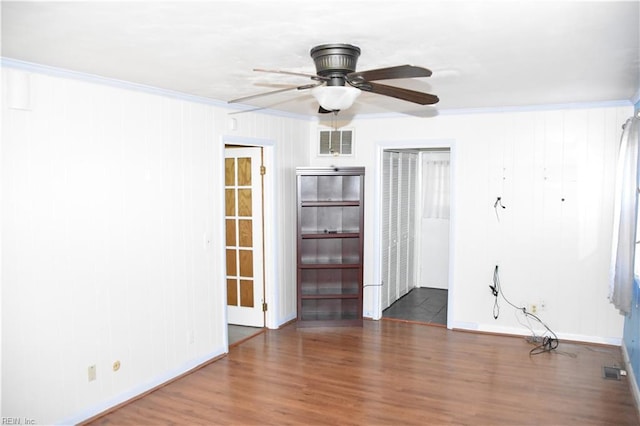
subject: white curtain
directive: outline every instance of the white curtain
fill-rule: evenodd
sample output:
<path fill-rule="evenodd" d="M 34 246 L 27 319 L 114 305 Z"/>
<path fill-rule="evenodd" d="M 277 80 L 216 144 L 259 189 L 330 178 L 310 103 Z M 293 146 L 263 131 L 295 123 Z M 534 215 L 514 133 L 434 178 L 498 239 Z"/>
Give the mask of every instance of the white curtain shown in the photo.
<path fill-rule="evenodd" d="M 450 201 L 449 192 L 450 194 L 450 176 L 449 178 L 450 163 L 448 159 L 438 159 L 437 157 L 431 158 L 427 154 L 423 158 L 422 166 L 423 168 L 423 186 L 422 190 L 423 196 L 423 218 L 449 219 Z"/>
<path fill-rule="evenodd" d="M 620 312 L 626 315 L 630 312 L 633 296 L 634 274 L 634 264 L 636 241 L 636 231 L 638 216 L 637 196 L 638 190 L 638 163 L 639 123 L 637 119 L 631 118 L 624 124 L 620 144 L 620 148 L 616 172 L 616 178 L 612 258 L 610 272 L 610 284 L 609 299 Z"/>

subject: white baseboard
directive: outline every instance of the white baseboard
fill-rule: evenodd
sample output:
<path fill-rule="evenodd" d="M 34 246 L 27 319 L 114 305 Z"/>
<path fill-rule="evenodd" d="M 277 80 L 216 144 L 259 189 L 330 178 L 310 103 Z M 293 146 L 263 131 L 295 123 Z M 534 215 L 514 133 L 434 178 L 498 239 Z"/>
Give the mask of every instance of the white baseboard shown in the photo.
<path fill-rule="evenodd" d="M 530 330 L 522 328 L 507 327 L 464 322 L 455 322 L 448 327 L 454 329 L 464 330 L 488 333 L 521 336 L 525 337 L 531 334 Z M 559 340 L 587 343 L 602 344 L 607 345 L 618 346 L 622 345 L 622 337 L 609 337 L 582 335 L 565 333 L 556 333 Z"/>
<path fill-rule="evenodd" d="M 228 352 L 222 348 L 218 348 L 220 349 L 201 357 L 189 361 L 181 366 L 162 375 L 142 385 L 129 390 L 122 393 L 113 398 L 106 400 L 91 407 L 70 417 L 57 422 L 56 424 L 63 425 L 78 424 L 102 413 L 110 409 L 133 399 L 168 382 L 197 368 Z"/>

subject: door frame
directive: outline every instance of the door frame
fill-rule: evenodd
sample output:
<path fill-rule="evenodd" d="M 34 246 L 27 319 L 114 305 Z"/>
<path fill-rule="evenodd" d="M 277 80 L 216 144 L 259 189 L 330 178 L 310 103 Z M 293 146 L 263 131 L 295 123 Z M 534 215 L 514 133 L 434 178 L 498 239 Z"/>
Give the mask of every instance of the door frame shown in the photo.
<path fill-rule="evenodd" d="M 382 283 L 382 243 L 381 239 L 383 199 L 383 184 L 382 180 L 383 154 L 384 150 L 419 149 L 430 149 L 445 148 L 450 150 L 450 219 L 448 289 L 447 316 L 447 328 L 452 329 L 454 321 L 455 297 L 454 273 L 456 230 L 456 207 L 455 202 L 456 184 L 455 180 L 456 158 L 456 144 L 454 139 L 425 139 L 423 140 L 385 141 L 376 141 L 375 150 L 376 159 L 374 170 L 374 210 L 373 257 L 374 261 L 373 270 L 373 283 Z M 371 301 L 371 312 L 368 312 L 373 319 L 378 320 L 382 319 L 382 289 L 379 285 L 370 287 Z"/>
<path fill-rule="evenodd" d="M 277 238 L 278 232 L 274 209 L 274 201 L 276 197 L 276 187 L 275 140 L 227 135 L 222 135 L 221 140 L 218 165 L 220 172 L 222 186 L 224 186 L 224 179 L 225 145 L 231 145 L 253 147 L 259 147 L 263 149 L 263 164 L 266 169 L 263 184 L 263 206 L 264 224 L 263 228 L 264 248 L 264 301 L 269 305 L 265 317 L 265 328 L 277 328 L 277 311 L 279 303 L 278 297 L 277 254 Z M 227 299 L 226 286 L 223 286 L 223 296 L 220 301 L 224 314 L 224 332 L 228 345 L 227 326 Z M 224 229 L 224 200 L 222 200 L 220 210 L 223 214 L 219 225 Z M 226 282 L 226 268 L 222 267 L 220 273 L 222 283 Z"/>

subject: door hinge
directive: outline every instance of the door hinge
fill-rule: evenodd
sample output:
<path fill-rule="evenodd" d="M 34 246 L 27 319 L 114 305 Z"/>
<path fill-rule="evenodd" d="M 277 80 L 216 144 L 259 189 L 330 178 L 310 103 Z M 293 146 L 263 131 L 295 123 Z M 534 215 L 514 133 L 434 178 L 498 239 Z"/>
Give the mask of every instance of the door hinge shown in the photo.
<path fill-rule="evenodd" d="M 263 312 L 267 312 L 268 308 L 268 306 L 266 302 L 263 302 L 262 305 L 262 310 Z"/>
<path fill-rule="evenodd" d="M 266 173 L 266 167 L 263 165 L 261 165 L 260 168 L 260 173 L 261 175 L 265 175 Z"/>

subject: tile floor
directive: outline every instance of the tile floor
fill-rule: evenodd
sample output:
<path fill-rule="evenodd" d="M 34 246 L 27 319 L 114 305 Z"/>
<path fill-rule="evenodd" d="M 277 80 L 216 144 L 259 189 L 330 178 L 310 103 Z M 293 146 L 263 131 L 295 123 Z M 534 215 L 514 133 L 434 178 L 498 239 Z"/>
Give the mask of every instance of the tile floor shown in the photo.
<path fill-rule="evenodd" d="M 383 311 L 383 318 L 388 318 L 442 325 L 446 325 L 447 317 L 447 306 L 448 290 L 444 289 L 426 288 L 415 288 L 395 302 L 389 307 Z"/>
<path fill-rule="evenodd" d="M 264 331 L 264 329 L 259 327 L 250 327 L 244 326 L 234 325 L 228 324 L 228 340 L 229 346 L 246 339 L 251 337 Z"/>

